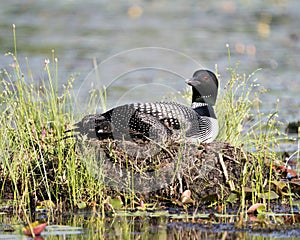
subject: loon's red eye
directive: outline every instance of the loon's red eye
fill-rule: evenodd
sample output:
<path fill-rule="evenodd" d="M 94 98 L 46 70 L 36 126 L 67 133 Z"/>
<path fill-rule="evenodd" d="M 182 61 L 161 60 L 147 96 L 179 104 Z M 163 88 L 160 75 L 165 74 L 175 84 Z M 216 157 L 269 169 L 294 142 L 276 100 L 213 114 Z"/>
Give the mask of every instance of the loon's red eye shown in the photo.
<path fill-rule="evenodd" d="M 205 76 L 207 77 L 202 78 L 207 81 L 208 79 L 209 81 L 209 77 Z"/>

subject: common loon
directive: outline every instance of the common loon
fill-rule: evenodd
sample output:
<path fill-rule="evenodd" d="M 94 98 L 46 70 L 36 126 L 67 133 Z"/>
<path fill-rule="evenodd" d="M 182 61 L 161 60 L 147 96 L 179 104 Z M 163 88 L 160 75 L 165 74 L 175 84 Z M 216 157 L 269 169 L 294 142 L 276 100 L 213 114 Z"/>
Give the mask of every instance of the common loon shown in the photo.
<path fill-rule="evenodd" d="M 192 78 L 186 80 L 186 83 L 192 87 L 192 103 L 190 107 L 177 103 L 173 102 L 136 103 L 121 105 L 101 114 L 93 114 L 85 116 L 81 121 L 75 124 L 76 130 L 79 134 L 86 135 L 90 138 L 96 138 L 100 140 L 107 139 L 132 140 L 136 142 L 138 140 L 144 140 L 162 141 L 165 139 L 185 139 L 190 142 L 211 142 L 218 136 L 218 123 L 215 112 L 213 107 L 216 101 L 219 86 L 217 78 L 215 74 L 208 70 L 199 70 L 194 73 Z"/>

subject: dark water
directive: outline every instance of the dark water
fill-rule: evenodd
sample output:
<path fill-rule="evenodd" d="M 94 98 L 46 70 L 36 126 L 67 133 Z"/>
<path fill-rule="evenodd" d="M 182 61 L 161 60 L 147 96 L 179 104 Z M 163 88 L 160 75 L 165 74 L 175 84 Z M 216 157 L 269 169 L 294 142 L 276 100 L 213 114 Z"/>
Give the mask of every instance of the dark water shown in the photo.
<path fill-rule="evenodd" d="M 253 239 L 300 239 L 300 230 L 295 226 L 288 224 L 282 227 L 278 224 L 273 223 L 268 225 L 263 228 L 257 223 L 247 222 L 247 226 L 236 226 L 237 219 L 237 215 L 223 215 L 215 218 L 215 220 L 209 219 L 208 214 L 201 214 L 197 216 L 188 215 L 183 212 L 175 214 L 171 214 L 167 211 L 155 212 L 156 211 L 134 212 L 119 212 L 115 218 L 102 218 L 101 216 L 90 213 L 67 215 L 55 218 L 55 220 L 50 220 L 46 228 L 39 237 L 35 238 L 40 240 L 45 239 L 51 240 L 64 239 L 171 239 Z M 17 224 L 9 218 L 2 216 L 0 227 L 0 239 L 33 239 L 22 234 L 22 224 Z M 284 216 L 276 215 L 277 221 L 283 220 Z M 285 219 L 292 217 L 286 214 Z"/>

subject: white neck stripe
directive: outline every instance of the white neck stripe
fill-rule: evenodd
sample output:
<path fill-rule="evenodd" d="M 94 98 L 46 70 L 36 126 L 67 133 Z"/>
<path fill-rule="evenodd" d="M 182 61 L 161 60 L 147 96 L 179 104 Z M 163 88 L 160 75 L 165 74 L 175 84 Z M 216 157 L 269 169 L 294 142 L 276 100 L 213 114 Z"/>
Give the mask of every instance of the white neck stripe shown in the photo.
<path fill-rule="evenodd" d="M 191 106 L 191 108 L 195 109 L 195 108 L 199 107 L 208 106 L 208 104 L 207 103 L 199 102 L 193 102 Z"/>

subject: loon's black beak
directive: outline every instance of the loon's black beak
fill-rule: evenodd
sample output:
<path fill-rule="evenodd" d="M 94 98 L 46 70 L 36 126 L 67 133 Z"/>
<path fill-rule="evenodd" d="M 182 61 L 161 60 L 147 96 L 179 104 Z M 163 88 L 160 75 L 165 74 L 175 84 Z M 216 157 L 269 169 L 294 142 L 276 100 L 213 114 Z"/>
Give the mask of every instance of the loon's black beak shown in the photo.
<path fill-rule="evenodd" d="M 191 86 L 194 86 L 195 78 L 188 78 L 190 79 L 186 79 L 185 82 L 187 84 Z"/>
<path fill-rule="evenodd" d="M 190 85 L 191 79 L 193 78 L 188 78 L 190 79 L 186 79 L 185 82 L 186 84 Z"/>

